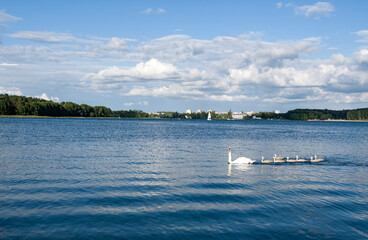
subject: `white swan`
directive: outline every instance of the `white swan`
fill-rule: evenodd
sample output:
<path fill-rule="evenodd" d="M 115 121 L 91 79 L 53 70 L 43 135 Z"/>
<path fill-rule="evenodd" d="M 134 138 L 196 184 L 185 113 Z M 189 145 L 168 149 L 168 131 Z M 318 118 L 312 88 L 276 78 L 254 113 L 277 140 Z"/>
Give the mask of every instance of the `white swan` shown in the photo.
<path fill-rule="evenodd" d="M 261 158 L 261 162 L 262 164 L 266 164 L 273 163 L 273 160 L 264 160 L 264 159 L 263 155 Z"/>
<path fill-rule="evenodd" d="M 228 159 L 228 163 L 231 164 L 251 164 L 255 162 L 256 161 L 249 159 L 251 158 L 241 157 L 239 158 L 233 161 L 232 162 L 231 153 L 231 148 L 229 147 Z"/>
<path fill-rule="evenodd" d="M 313 157 L 309 157 L 311 158 L 311 163 L 314 163 L 324 161 L 324 159 L 317 159 L 317 157 L 318 156 L 314 155 L 314 160 Z"/>
<path fill-rule="evenodd" d="M 283 160 L 285 158 L 283 157 L 277 157 L 276 154 L 274 154 L 275 160 Z"/>
<path fill-rule="evenodd" d="M 276 153 L 275 155 L 274 153 L 273 162 L 276 163 L 285 163 L 285 160 L 282 160 L 283 158 L 284 157 L 280 158 L 282 157 L 277 157 Z"/>
<path fill-rule="evenodd" d="M 295 163 L 299 161 L 296 159 L 289 159 L 289 158 L 288 156 L 286 162 L 289 163 Z"/>
<path fill-rule="evenodd" d="M 307 162 L 307 160 L 305 159 L 299 159 L 299 157 L 297 155 L 296 158 L 297 162 Z"/>

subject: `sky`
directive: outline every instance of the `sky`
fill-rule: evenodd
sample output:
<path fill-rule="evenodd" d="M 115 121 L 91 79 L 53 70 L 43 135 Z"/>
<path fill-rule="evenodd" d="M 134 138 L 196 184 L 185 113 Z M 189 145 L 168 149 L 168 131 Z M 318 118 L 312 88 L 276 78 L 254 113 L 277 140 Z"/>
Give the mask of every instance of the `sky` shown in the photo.
<path fill-rule="evenodd" d="M 368 108 L 368 0 L 299 1 L 189 0 L 184 1 L 102 0 L 32 0 L 0 0 L 0 94 L 29 96 L 60 102 L 67 101 L 94 106 L 105 106 L 115 110 L 139 109 L 148 112 L 164 111 L 211 110 L 220 112 L 235 111 L 270 111 L 279 110 L 283 112 L 297 108 L 340 109 Z"/>

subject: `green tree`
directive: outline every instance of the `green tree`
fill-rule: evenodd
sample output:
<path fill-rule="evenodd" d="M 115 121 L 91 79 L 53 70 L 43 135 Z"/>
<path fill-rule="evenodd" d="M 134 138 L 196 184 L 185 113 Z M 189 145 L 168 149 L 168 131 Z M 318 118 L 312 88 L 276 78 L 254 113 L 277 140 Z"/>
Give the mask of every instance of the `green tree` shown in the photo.
<path fill-rule="evenodd" d="M 228 119 L 232 119 L 232 112 L 231 108 L 228 112 L 227 117 Z"/>
<path fill-rule="evenodd" d="M 16 113 L 16 109 L 14 105 L 12 103 L 8 94 L 5 94 L 0 96 L 0 114 L 3 115 L 15 115 Z"/>

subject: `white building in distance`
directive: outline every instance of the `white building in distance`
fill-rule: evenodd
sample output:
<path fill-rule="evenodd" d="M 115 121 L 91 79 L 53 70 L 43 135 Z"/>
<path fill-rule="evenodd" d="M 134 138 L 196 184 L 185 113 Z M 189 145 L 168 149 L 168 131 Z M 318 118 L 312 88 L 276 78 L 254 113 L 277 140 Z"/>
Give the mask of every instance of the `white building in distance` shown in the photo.
<path fill-rule="evenodd" d="M 232 119 L 238 120 L 242 120 L 246 114 L 239 112 L 232 112 Z"/>

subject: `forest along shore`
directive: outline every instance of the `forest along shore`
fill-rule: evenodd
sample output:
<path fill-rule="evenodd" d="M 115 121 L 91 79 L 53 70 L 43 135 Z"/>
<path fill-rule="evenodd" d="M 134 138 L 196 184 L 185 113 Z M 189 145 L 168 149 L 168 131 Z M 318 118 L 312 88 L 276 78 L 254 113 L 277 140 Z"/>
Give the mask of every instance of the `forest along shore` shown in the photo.
<path fill-rule="evenodd" d="M 107 107 L 103 106 L 90 106 L 86 104 L 78 104 L 71 102 L 55 102 L 36 98 L 4 94 L 0 94 L 0 116 L 23 116 L 50 117 L 76 117 L 87 118 L 91 117 L 96 118 L 105 118 L 105 117 L 145 119 L 207 119 L 208 112 L 204 111 L 198 111 L 195 113 L 161 112 L 149 113 L 138 110 L 122 110 L 114 111 Z M 231 110 L 227 112 L 222 112 L 210 111 L 212 119 L 235 119 L 239 120 L 260 119 L 285 120 L 300 120 L 305 121 L 309 120 L 348 121 L 368 121 L 368 108 L 360 108 L 362 109 L 340 110 L 316 109 L 299 109 L 291 110 L 285 113 L 267 112 L 261 112 L 249 114 L 243 113 L 232 113 Z"/>

